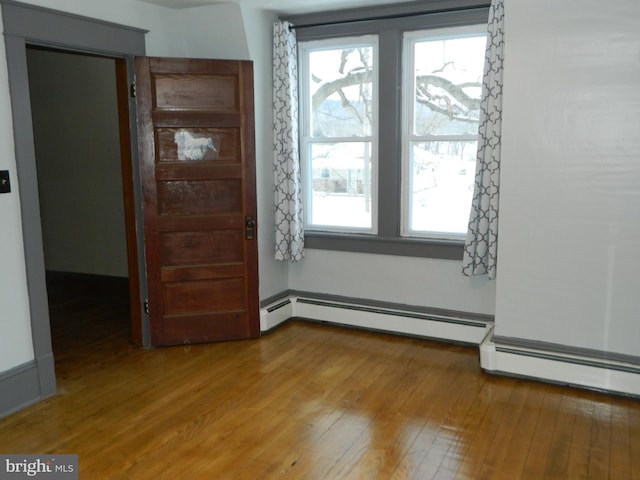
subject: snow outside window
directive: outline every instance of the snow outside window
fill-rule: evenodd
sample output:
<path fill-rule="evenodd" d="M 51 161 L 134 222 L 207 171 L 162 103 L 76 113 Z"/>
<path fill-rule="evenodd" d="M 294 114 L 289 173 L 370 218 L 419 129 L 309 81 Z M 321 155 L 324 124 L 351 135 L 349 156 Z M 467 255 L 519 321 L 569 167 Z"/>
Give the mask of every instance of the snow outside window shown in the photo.
<path fill-rule="evenodd" d="M 404 34 L 403 154 L 402 185 L 402 235 L 409 237 L 464 239 L 467 232 L 475 176 L 478 128 L 486 36 L 483 25 L 413 32 Z"/>

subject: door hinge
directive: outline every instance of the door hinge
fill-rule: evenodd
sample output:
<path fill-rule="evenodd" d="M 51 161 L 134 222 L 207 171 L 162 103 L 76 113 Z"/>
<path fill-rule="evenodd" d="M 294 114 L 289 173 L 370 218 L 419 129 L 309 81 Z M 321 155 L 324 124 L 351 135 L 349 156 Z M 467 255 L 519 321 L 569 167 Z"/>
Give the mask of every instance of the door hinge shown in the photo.
<path fill-rule="evenodd" d="M 145 299 L 144 304 L 144 313 L 148 315 L 149 313 L 149 303 L 148 299 Z"/>
<path fill-rule="evenodd" d="M 136 87 L 135 83 L 132 83 L 130 86 L 130 94 L 131 98 L 136 98 Z"/>

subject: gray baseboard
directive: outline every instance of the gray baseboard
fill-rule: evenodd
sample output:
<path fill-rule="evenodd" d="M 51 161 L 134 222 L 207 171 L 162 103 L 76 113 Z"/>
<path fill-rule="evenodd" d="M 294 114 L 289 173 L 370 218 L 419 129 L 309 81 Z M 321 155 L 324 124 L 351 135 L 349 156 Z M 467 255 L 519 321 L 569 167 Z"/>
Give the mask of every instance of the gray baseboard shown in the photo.
<path fill-rule="evenodd" d="M 0 419 L 55 394 L 56 390 L 55 375 L 51 372 L 54 370 L 53 355 L 38 361 L 34 360 L 21 365 L 4 372 L 0 373 L 0 407 Z"/>

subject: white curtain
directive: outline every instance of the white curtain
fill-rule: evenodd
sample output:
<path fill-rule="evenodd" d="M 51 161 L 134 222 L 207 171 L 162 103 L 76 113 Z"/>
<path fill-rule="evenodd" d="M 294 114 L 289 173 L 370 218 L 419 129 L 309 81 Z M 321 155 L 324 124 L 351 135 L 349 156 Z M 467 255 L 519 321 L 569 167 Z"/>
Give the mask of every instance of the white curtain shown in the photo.
<path fill-rule="evenodd" d="M 469 228 L 465 245 L 463 263 L 463 274 L 469 276 L 486 275 L 491 279 L 496 278 L 498 234 L 498 214 L 499 196 L 502 108 L 504 33 L 504 0 L 492 0 L 489 12 L 488 32 L 479 127 L 478 152 L 474 193 L 470 216 Z"/>
<path fill-rule="evenodd" d="M 288 22 L 276 21 L 274 25 L 273 69 L 273 82 L 274 162 L 275 200 L 275 258 L 279 260 L 300 261 L 304 255 L 304 239 L 301 182 L 298 136 L 298 91 L 297 68 L 297 46 L 295 33 Z"/>

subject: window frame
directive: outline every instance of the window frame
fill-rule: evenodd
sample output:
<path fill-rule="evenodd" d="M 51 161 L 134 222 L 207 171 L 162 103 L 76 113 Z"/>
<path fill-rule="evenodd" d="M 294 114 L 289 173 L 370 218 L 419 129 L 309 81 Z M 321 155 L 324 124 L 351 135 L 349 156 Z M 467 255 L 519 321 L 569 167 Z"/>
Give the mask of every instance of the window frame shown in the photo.
<path fill-rule="evenodd" d="M 415 104 L 414 100 L 415 88 L 415 57 L 414 53 L 417 42 L 426 41 L 464 38 L 482 36 L 486 36 L 486 29 L 480 24 L 461 25 L 437 28 L 403 31 L 403 70 L 404 74 L 402 88 L 403 97 L 402 102 L 403 109 L 402 128 L 402 173 L 401 228 L 400 235 L 404 238 L 429 239 L 464 242 L 467 233 L 458 234 L 454 232 L 410 230 L 412 211 L 411 192 L 412 188 L 411 161 L 411 143 L 426 142 L 477 142 L 478 134 L 440 134 L 422 135 L 415 133 Z M 427 32 L 433 32 L 432 36 Z"/>
<path fill-rule="evenodd" d="M 369 34 L 354 36 L 323 39 L 300 43 L 298 47 L 298 60 L 300 72 L 299 78 L 300 118 L 299 122 L 300 152 L 303 188 L 304 205 L 311 205 L 313 193 L 311 186 L 313 180 L 310 150 L 312 145 L 326 144 L 371 142 L 371 170 L 370 175 L 371 187 L 371 226 L 367 228 L 351 226 L 342 227 L 309 222 L 306 207 L 304 221 L 305 235 L 316 233 L 377 235 L 378 231 L 378 116 L 379 109 L 377 99 L 379 95 L 378 84 L 378 36 Z M 337 49 L 348 46 L 355 47 L 364 45 L 371 46 L 373 50 L 374 66 L 372 78 L 373 116 L 370 135 L 347 137 L 314 137 L 311 133 L 311 111 L 310 102 L 311 96 L 308 86 L 308 82 L 302 81 L 309 78 L 309 53 L 315 51 Z"/>
<path fill-rule="evenodd" d="M 288 17 L 286 20 L 294 25 L 298 42 L 368 35 L 378 35 L 379 92 L 378 111 L 383 113 L 378 120 L 378 231 L 376 235 L 366 234 L 305 231 L 305 248 L 378 254 L 458 260 L 463 258 L 464 240 L 406 237 L 401 236 L 402 180 L 402 134 L 403 34 L 408 31 L 472 25 L 487 24 L 489 4 L 486 0 L 447 0 L 436 4 L 421 2 Z"/>

